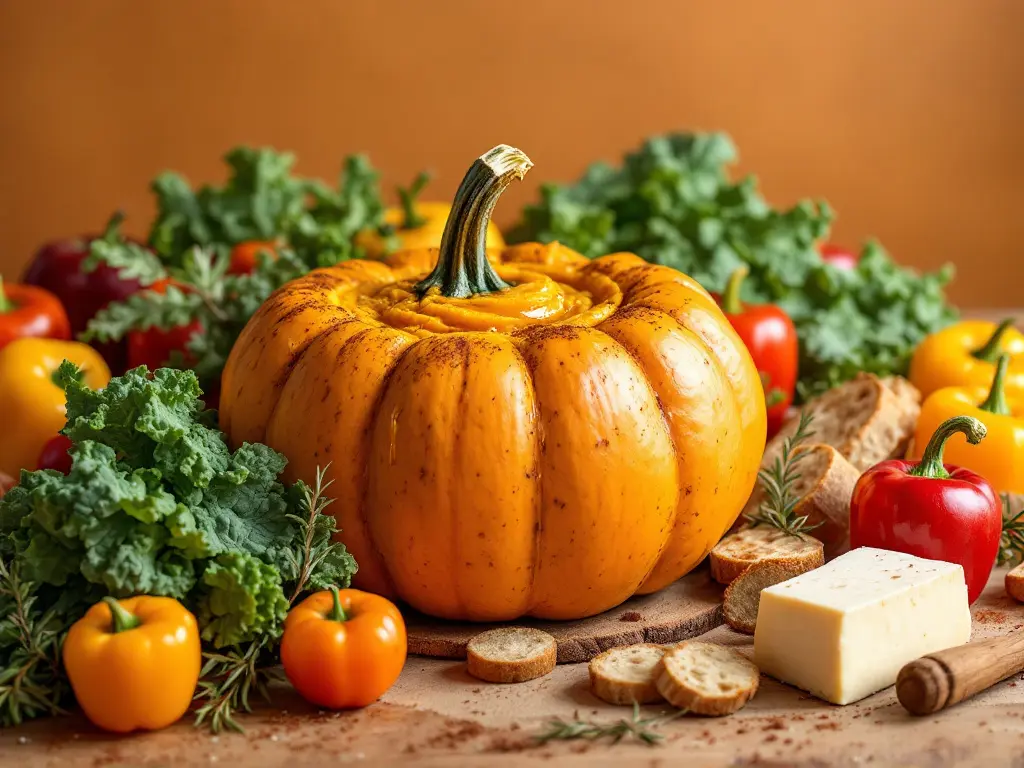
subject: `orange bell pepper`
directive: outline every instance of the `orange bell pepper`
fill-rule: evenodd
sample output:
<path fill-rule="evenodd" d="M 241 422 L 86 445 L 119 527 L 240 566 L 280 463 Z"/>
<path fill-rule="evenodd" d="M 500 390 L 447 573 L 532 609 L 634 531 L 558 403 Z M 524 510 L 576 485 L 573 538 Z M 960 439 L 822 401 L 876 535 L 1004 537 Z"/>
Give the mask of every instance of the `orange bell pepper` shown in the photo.
<path fill-rule="evenodd" d="M 1004 353 L 1010 356 L 1005 382 L 1006 392 L 1024 394 L 1024 335 L 1013 327 L 1013 318 L 1008 318 L 997 324 L 985 321 L 966 321 L 954 324 L 928 336 L 916 348 L 911 360 L 909 375 L 910 381 L 921 391 L 922 397 L 926 397 L 938 389 L 951 386 L 987 388 L 992 381 L 999 356 Z"/>
<path fill-rule="evenodd" d="M 163 728 L 177 721 L 189 708 L 200 675 L 201 661 L 200 636 L 195 617 L 176 600 L 165 597 L 139 596 L 120 601 L 107 597 L 92 607 L 69 631 L 63 646 L 63 662 L 77 700 L 91 722 L 108 731 L 125 732 Z"/>
<path fill-rule="evenodd" d="M 76 364 L 82 372 L 85 384 L 94 390 L 106 386 L 110 379 L 110 370 L 101 355 L 89 346 L 78 342 L 49 339 L 20 338 L 0 348 L 0 411 L 3 415 L 0 421 L 0 472 L 17 478 L 21 469 L 35 469 L 43 448 L 65 425 L 65 398 L 63 390 L 52 378 L 61 362 L 66 359 Z"/>
<path fill-rule="evenodd" d="M 277 250 L 279 243 L 272 241 L 265 241 L 253 240 L 239 243 L 232 248 L 230 255 L 230 260 L 227 274 L 237 275 L 250 274 L 258 263 L 260 253 L 266 252 L 273 259 L 277 259 Z"/>
<path fill-rule="evenodd" d="M 962 434 L 956 434 L 948 440 L 944 455 L 947 462 L 973 471 L 985 477 L 998 493 L 1024 493 L 1024 392 L 1011 395 L 1005 391 L 1005 382 L 1010 361 L 1009 355 L 1001 355 L 990 388 L 978 387 L 947 387 L 935 391 L 923 401 L 908 459 L 920 458 L 931 436 L 940 424 L 954 416 L 971 416 L 982 422 L 987 429 L 987 437 L 981 444 L 970 446 Z"/>
<path fill-rule="evenodd" d="M 291 610 L 286 618 L 280 652 L 285 672 L 290 682 L 306 700 L 319 706 L 334 709 L 362 707 L 374 702 L 397 680 L 406 660 L 407 640 L 404 622 L 396 606 L 383 597 L 358 590 L 334 588 L 313 594 Z"/>

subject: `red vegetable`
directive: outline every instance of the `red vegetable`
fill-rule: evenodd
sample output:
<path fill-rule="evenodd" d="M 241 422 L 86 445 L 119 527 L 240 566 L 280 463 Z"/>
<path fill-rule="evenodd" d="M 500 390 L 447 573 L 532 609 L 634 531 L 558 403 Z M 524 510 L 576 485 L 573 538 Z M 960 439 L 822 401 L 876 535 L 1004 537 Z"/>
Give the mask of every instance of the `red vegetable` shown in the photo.
<path fill-rule="evenodd" d="M 187 350 L 187 344 L 194 334 L 203 333 L 203 327 L 197 319 L 187 324 L 169 329 L 163 329 L 155 327 L 140 331 L 131 331 L 127 334 L 128 368 L 133 368 L 144 365 L 153 370 L 164 366 L 171 357 L 173 352 L 179 352 L 183 355 L 186 366 L 194 365 L 194 359 Z M 172 281 L 164 279 L 152 284 L 148 289 L 160 293 L 165 293 Z M 187 290 L 186 287 L 178 285 L 181 290 Z"/>
<path fill-rule="evenodd" d="M 227 270 L 228 274 L 238 275 L 251 273 L 258 261 L 259 253 L 266 252 L 274 259 L 277 255 L 277 243 L 270 241 L 261 241 L 253 240 L 239 243 L 234 246 L 230 254 L 230 262 Z"/>
<path fill-rule="evenodd" d="M 984 439 L 986 429 L 982 422 L 970 416 L 956 416 L 942 423 L 930 439 L 920 462 L 893 460 L 882 462 L 864 473 L 856 484 L 851 504 L 850 537 L 852 547 L 868 546 L 902 552 L 925 558 L 961 564 L 964 569 L 969 599 L 973 603 L 984 589 L 997 556 L 1002 528 L 1001 504 L 989 482 L 975 472 L 941 463 L 946 441 L 956 433 L 963 433 L 972 445 Z"/>
<path fill-rule="evenodd" d="M 138 281 L 120 279 L 117 269 L 101 263 L 94 271 L 87 273 L 81 272 L 81 263 L 89 254 L 92 241 L 100 238 L 94 235 L 80 238 L 56 241 L 45 244 L 36 253 L 23 278 L 25 283 L 42 287 L 56 295 L 66 309 L 70 323 L 71 333 L 75 336 L 84 331 L 90 319 L 111 301 L 124 299 L 141 288 Z M 114 373 L 123 372 L 125 363 L 125 345 L 121 343 L 94 344 L 101 353 Z M 103 237 L 114 237 L 121 220 L 120 215 L 114 215 Z"/>
<path fill-rule="evenodd" d="M 720 302 L 726 316 L 750 353 L 761 376 L 766 396 L 769 439 L 778 431 L 793 400 L 798 370 L 798 341 L 795 326 L 787 314 L 778 307 L 770 304 L 747 305 L 740 302 L 739 295 L 742 283 L 748 272 L 747 267 L 740 267 L 732 273 Z"/>
<path fill-rule="evenodd" d="M 853 252 L 842 246 L 831 243 L 823 243 L 819 248 L 822 260 L 839 269 L 846 270 L 852 270 L 856 268 L 859 262 L 859 257 Z"/>
<path fill-rule="evenodd" d="M 0 278 L 0 348 L 17 339 L 26 337 L 49 338 L 67 340 L 71 338 L 70 324 L 66 313 L 58 298 L 48 291 L 34 286 L 17 284 L 4 284 Z"/>
<path fill-rule="evenodd" d="M 57 434 L 44 445 L 37 463 L 36 469 L 51 469 L 56 470 L 67 476 L 71 470 L 72 460 L 68 450 L 72 445 L 71 440 L 62 434 Z"/>

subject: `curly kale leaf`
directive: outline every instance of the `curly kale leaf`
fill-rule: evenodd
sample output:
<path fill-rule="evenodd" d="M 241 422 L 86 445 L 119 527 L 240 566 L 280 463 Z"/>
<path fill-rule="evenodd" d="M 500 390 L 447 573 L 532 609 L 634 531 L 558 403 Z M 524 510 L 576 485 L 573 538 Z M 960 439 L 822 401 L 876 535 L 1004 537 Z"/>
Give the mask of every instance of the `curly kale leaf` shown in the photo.
<path fill-rule="evenodd" d="M 202 637 L 218 648 L 249 641 L 263 635 L 278 637 L 289 606 L 282 589 L 280 572 L 274 567 L 249 554 L 233 552 L 221 555 L 208 565 L 202 577 L 203 594 L 199 601 L 198 619 L 202 628 Z"/>

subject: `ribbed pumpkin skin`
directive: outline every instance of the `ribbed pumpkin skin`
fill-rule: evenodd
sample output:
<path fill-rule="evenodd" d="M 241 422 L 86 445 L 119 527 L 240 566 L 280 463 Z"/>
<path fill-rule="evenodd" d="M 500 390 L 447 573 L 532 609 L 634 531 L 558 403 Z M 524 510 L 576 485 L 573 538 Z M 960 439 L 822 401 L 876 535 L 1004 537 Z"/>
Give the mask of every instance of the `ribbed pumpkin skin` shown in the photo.
<path fill-rule="evenodd" d="M 452 619 L 509 620 L 526 615 L 551 619 L 577 619 L 610 609 L 632 595 L 660 589 L 693 569 L 736 519 L 754 484 L 766 432 L 764 391 L 750 357 L 712 298 L 692 278 L 625 253 L 589 260 L 557 244 L 524 244 L 489 253 L 489 261 L 514 288 L 464 299 L 446 299 L 433 291 L 420 302 L 409 291 L 437 260 L 437 249 L 400 252 L 384 262 L 352 261 L 308 274 L 277 291 L 253 317 L 233 349 L 222 380 L 221 426 L 232 443 L 263 441 L 289 457 L 288 478 L 312 481 L 318 466 L 330 465 L 332 504 L 344 541 L 360 565 L 356 586 L 405 601 L 425 613 Z"/>

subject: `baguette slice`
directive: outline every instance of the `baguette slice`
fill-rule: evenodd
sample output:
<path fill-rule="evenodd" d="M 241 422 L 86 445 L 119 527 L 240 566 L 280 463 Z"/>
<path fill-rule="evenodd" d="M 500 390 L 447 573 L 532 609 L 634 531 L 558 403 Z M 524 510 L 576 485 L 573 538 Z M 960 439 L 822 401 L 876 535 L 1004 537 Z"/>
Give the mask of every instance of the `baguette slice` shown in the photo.
<path fill-rule="evenodd" d="M 1011 569 L 1006 575 L 1004 583 L 1006 591 L 1013 599 L 1019 602 L 1024 602 L 1024 562 Z"/>
<path fill-rule="evenodd" d="M 520 627 L 508 627 L 486 631 L 470 639 L 467 646 L 467 667 L 470 674 L 484 681 L 499 683 L 514 683 L 527 681 L 550 673 L 556 666 L 556 642 L 552 636 L 540 630 Z"/>
<path fill-rule="evenodd" d="M 797 537 L 789 535 L 777 529 L 763 526 L 741 530 L 725 537 L 710 552 L 710 567 L 712 577 L 721 584 L 728 585 L 755 562 L 766 561 L 800 562 L 806 565 L 805 571 L 824 565 L 824 550 L 822 542 L 810 536 Z"/>
<path fill-rule="evenodd" d="M 748 568 L 727 587 L 724 597 L 724 615 L 729 626 L 738 632 L 753 635 L 755 630 L 761 593 L 763 589 L 788 580 L 812 569 L 805 560 L 781 560 L 758 562 Z"/>
<path fill-rule="evenodd" d="M 793 492 L 800 500 L 793 510 L 797 516 L 807 516 L 809 524 L 817 526 L 812 532 L 813 537 L 823 542 L 825 558 L 831 559 L 849 550 L 849 510 L 853 491 L 860 474 L 834 447 L 823 444 L 814 444 L 800 449 L 798 453 L 806 454 L 799 460 L 799 476 L 793 484 Z M 743 510 L 743 515 L 752 515 L 757 511 L 766 496 L 759 482 Z"/>
<path fill-rule="evenodd" d="M 855 378 L 826 392 L 803 406 L 814 416 L 812 427 L 814 442 L 833 446 L 861 473 L 880 461 L 904 455 L 920 410 L 919 395 L 908 381 L 893 376 L 888 385 L 872 374 L 862 373 Z M 781 451 L 783 441 L 795 432 L 798 418 L 785 423 L 780 431 L 766 446 L 762 467 L 769 467 Z"/>
<path fill-rule="evenodd" d="M 663 646 L 645 643 L 607 650 L 592 659 L 589 664 L 591 691 L 599 698 L 611 704 L 622 705 L 657 703 L 664 700 L 657 689 L 654 673 L 665 651 Z"/>
<path fill-rule="evenodd" d="M 657 688 L 667 701 L 677 707 L 696 714 L 717 716 L 731 714 L 744 706 L 758 689 L 760 673 L 757 666 L 730 648 L 702 641 L 686 641 L 667 650 L 660 663 L 657 672 Z"/>

